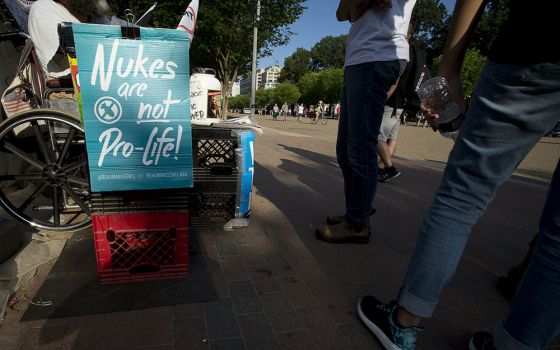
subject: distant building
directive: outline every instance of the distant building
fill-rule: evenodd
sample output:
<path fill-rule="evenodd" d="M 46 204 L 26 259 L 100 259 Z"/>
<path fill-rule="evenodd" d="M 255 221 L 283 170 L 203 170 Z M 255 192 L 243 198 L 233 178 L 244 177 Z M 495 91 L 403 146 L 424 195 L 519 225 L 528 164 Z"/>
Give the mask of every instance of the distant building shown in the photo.
<path fill-rule="evenodd" d="M 265 68 L 263 72 L 260 74 L 262 75 L 260 81 L 259 88 L 262 89 L 268 89 L 275 88 L 277 84 L 278 78 L 280 74 L 281 70 L 281 68 L 277 66 L 270 66 L 266 68 Z"/>
<path fill-rule="evenodd" d="M 252 81 L 250 75 L 249 77 L 240 81 L 240 94 L 249 94 L 251 93 L 252 85 Z"/>
<path fill-rule="evenodd" d="M 241 82 L 237 81 L 236 82 L 235 81 L 231 87 L 229 94 L 230 97 L 234 97 L 240 94 L 240 83 Z"/>
<path fill-rule="evenodd" d="M 257 89 L 268 89 L 275 88 L 277 84 L 277 81 L 281 71 L 281 68 L 277 66 L 269 66 L 269 67 L 257 69 L 256 76 L 257 74 Z M 251 94 L 252 80 L 250 75 L 248 78 L 244 79 L 240 82 L 240 94 Z"/>

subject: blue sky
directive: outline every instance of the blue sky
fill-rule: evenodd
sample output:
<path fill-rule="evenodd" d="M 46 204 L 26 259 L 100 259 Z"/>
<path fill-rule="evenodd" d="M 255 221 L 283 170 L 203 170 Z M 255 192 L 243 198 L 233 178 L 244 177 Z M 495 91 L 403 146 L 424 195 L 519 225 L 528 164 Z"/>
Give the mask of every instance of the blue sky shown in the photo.
<path fill-rule="evenodd" d="M 272 56 L 261 59 L 258 63 L 258 67 L 265 67 L 276 64 L 283 66 L 284 59 L 292 54 L 297 48 L 301 47 L 308 50 L 324 37 L 329 35 L 336 36 L 347 33 L 350 26 L 348 22 L 341 23 L 336 20 L 335 14 L 339 1 L 337 0 L 307 0 L 305 4 L 307 8 L 299 19 L 291 26 L 291 30 L 294 34 L 291 39 L 289 44 L 285 46 L 274 48 Z M 456 0 L 439 0 L 451 11 Z"/>

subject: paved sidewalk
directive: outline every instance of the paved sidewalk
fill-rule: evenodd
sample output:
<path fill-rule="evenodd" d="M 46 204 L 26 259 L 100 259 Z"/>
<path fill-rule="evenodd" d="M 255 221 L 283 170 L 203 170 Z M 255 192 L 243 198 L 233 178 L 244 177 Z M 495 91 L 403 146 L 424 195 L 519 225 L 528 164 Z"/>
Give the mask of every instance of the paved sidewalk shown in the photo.
<path fill-rule="evenodd" d="M 52 264 L 43 267 L 13 310 L 9 310 L 0 330 L 0 348 L 4 350 L 21 349 L 321 349 L 382 349 L 358 320 L 354 305 L 362 294 L 371 293 L 387 301 L 396 295 L 414 245 L 417 228 L 432 199 L 443 169 L 441 164 L 423 161 L 395 160 L 403 176 L 391 183 L 380 185 L 376 202 L 378 210 L 374 220 L 374 237 L 368 245 L 332 245 L 314 239 L 314 228 L 323 222 L 325 214 L 341 209 L 342 183 L 330 143 L 312 143 L 296 135 L 281 142 L 272 137 L 260 138 L 256 158 L 255 191 L 252 202 L 251 227 L 234 231 L 202 230 L 198 232 L 198 243 L 191 246 L 191 254 L 201 254 L 217 263 L 209 270 L 219 299 L 211 302 L 179 305 L 124 312 L 25 322 L 19 320 L 29 301 L 41 285 Z M 495 278 L 521 259 L 536 229 L 547 186 L 513 179 L 500 188 L 495 201 L 476 227 L 457 273 L 446 290 L 434 318 L 426 322 L 427 329 L 417 347 L 422 350 L 465 349 L 468 338 L 475 331 L 491 328 L 506 312 L 508 304 L 494 289 Z M 550 349 L 560 349 L 559 344 Z"/>
<path fill-rule="evenodd" d="M 191 254 L 202 254 L 220 263 L 210 272 L 220 299 L 212 302 L 180 305 L 124 312 L 24 322 L 18 321 L 29 302 L 42 283 L 53 263 L 43 267 L 37 277 L 21 296 L 23 300 L 8 312 L 0 330 L 0 343 L 3 350 L 22 349 L 254 349 L 374 349 L 378 346 L 355 316 L 354 307 L 346 301 L 344 295 L 329 282 L 328 277 L 288 224 L 288 220 L 263 197 L 257 195 L 253 198 L 254 218 L 250 228 L 227 232 L 216 230 L 199 231 L 199 246 L 191 246 Z M 261 226 L 262 221 L 267 227 Z"/>

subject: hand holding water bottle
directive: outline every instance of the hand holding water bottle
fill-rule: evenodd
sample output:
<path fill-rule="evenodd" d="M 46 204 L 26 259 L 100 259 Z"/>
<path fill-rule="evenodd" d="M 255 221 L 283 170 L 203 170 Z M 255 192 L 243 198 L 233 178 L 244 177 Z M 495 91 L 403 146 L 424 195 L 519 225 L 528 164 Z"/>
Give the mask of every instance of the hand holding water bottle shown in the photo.
<path fill-rule="evenodd" d="M 448 82 L 444 77 L 434 77 L 424 82 L 417 91 L 422 103 L 422 109 L 427 118 L 431 120 L 431 124 L 434 130 L 439 130 L 445 136 L 455 139 L 459 128 L 464 118 L 463 108 L 456 103 L 451 92 Z"/>

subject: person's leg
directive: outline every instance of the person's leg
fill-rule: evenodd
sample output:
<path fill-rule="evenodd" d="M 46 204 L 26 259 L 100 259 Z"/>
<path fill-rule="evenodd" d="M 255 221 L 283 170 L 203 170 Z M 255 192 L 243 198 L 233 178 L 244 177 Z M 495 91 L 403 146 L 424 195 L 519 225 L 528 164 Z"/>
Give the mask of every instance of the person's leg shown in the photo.
<path fill-rule="evenodd" d="M 351 66 L 345 68 L 343 105 L 337 143 L 337 158 L 343 172 L 345 183 L 346 212 L 344 216 L 327 216 L 327 226 L 320 227 L 316 231 L 317 238 L 332 243 L 368 243 L 371 232 L 368 219 L 374 214 L 373 201 L 377 185 L 377 141 L 388 89 L 397 79 L 400 69 L 400 65 L 398 61 L 392 62 L 375 62 Z"/>
<path fill-rule="evenodd" d="M 391 118 L 394 111 L 394 107 L 385 106 L 379 133 L 378 140 L 378 147 L 377 151 L 381 162 L 379 162 L 379 168 L 391 167 L 392 163 L 390 158 L 390 154 L 387 142 L 392 129 L 392 122 Z"/>
<path fill-rule="evenodd" d="M 391 129 L 388 134 L 387 137 L 387 142 L 389 149 L 389 153 L 391 157 L 393 157 L 396 151 L 398 135 L 400 127 L 400 121 L 399 116 L 403 114 L 403 109 L 396 109 L 395 114 L 392 118 Z"/>
<path fill-rule="evenodd" d="M 398 61 L 376 62 L 347 67 L 347 80 L 346 85 L 348 121 L 348 134 L 347 149 L 352 175 L 352 186 L 350 190 L 350 196 L 346 210 L 346 221 L 357 229 L 368 222 L 373 209 L 373 201 L 377 187 L 377 174 L 378 170 L 377 157 L 377 142 L 388 90 L 397 81 L 400 70 L 400 65 Z"/>
<path fill-rule="evenodd" d="M 560 66 L 556 64 L 522 65 L 496 64 L 489 61 L 484 69 L 470 105 L 468 116 L 461 127 L 459 136 L 450 155 L 443 177 L 433 203 L 420 228 L 417 243 L 399 297 L 399 305 L 414 316 L 426 318 L 431 317 L 443 288 L 452 276 L 465 246 L 472 227 L 483 213 L 494 196 L 496 188 L 509 178 L 519 163 L 554 123 L 560 106 Z M 560 279 L 556 279 L 556 290 L 559 284 Z M 555 264 L 551 269 L 559 267 Z"/>
<path fill-rule="evenodd" d="M 391 159 L 390 150 L 389 146 L 387 142 L 379 138 L 378 143 L 378 147 L 377 151 L 382 163 L 384 163 L 379 166 L 383 165 L 383 168 L 389 168 L 393 166 Z"/>
<path fill-rule="evenodd" d="M 385 166 L 382 172 L 379 172 L 378 179 L 381 182 L 388 182 L 400 176 L 401 172 L 394 167 L 392 160 L 392 156 L 396 148 L 396 140 L 398 136 L 399 120 L 394 116 L 395 110 L 390 107 L 386 107 L 380 132 L 380 138 L 382 138 L 386 141 L 378 143 L 378 153 L 382 161 Z M 390 113 L 387 112 L 389 108 Z"/>
<path fill-rule="evenodd" d="M 337 135 L 336 150 L 337 160 L 343 176 L 345 200 L 345 207 L 348 206 L 352 185 L 352 174 L 348 152 L 348 116 L 347 103 L 346 80 L 346 74 L 345 72 L 344 84 L 341 99 L 341 110 Z"/>
<path fill-rule="evenodd" d="M 560 329 L 560 174 L 560 160 L 552 179 L 547 199 L 540 222 L 536 244 L 526 273 L 514 298 L 507 317 L 496 329 L 494 333 L 494 342 L 499 349 L 542 349 L 553 339 Z M 523 347 L 516 343 L 523 343 Z"/>
<path fill-rule="evenodd" d="M 389 153 L 389 154 L 392 158 L 396 152 L 397 146 L 397 139 L 389 139 L 387 142 Z"/>

